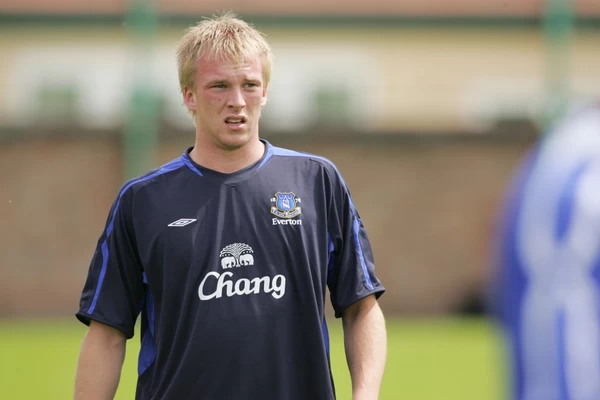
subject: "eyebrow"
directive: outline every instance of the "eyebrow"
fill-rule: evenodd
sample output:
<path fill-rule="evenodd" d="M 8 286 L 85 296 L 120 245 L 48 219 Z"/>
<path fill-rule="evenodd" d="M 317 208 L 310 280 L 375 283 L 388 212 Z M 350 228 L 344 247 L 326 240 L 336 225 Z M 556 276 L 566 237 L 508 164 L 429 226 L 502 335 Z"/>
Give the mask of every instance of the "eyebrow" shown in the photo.
<path fill-rule="evenodd" d="M 230 83 L 226 80 L 218 79 L 216 80 L 208 81 L 207 86 L 210 86 L 224 84 Z"/>
<path fill-rule="evenodd" d="M 205 85 L 207 86 L 212 86 L 217 85 L 230 84 L 230 81 L 229 81 L 225 79 L 217 79 L 209 81 Z M 260 78 L 247 78 L 243 79 L 244 84 L 245 83 L 251 83 L 258 84 L 262 82 Z"/>

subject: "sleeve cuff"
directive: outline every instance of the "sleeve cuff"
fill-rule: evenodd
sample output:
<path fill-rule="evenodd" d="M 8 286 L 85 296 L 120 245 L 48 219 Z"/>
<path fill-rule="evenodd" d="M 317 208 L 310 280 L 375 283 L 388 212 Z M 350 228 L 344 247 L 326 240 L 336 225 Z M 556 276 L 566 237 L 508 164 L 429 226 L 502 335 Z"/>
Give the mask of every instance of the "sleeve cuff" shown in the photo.
<path fill-rule="evenodd" d="M 91 315 L 81 311 L 78 311 L 75 315 L 77 319 L 85 325 L 89 326 L 92 320 L 112 327 L 124 333 L 127 339 L 133 338 L 134 334 L 133 329 L 128 329 L 120 324 L 107 320 L 101 317 L 95 315 Z"/>
<path fill-rule="evenodd" d="M 341 318 L 345 310 L 353 304 L 369 296 L 374 294 L 377 300 L 381 297 L 385 291 L 385 287 L 380 286 L 370 290 L 366 292 L 361 293 L 353 299 L 348 303 L 334 308 L 335 314 L 335 318 Z"/>

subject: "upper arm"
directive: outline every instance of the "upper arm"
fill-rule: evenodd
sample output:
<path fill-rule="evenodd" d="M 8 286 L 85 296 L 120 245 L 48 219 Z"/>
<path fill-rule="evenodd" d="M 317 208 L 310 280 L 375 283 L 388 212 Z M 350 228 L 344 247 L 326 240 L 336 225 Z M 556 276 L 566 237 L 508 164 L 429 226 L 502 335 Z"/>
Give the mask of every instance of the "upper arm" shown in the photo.
<path fill-rule="evenodd" d="M 346 308 L 370 295 L 374 295 L 373 299 L 380 296 L 385 290 L 375 273 L 375 264 L 370 242 L 365 228 L 358 212 L 355 207 L 348 188 L 337 170 L 332 166 L 328 171 L 330 183 L 331 202 L 328 218 L 328 230 L 330 254 L 330 264 L 328 280 L 332 303 L 336 317 L 341 317 Z"/>
<path fill-rule="evenodd" d="M 374 308 L 379 308 L 376 295 L 372 294 L 365 297 L 359 300 L 345 308 L 342 314 L 344 320 L 350 319 L 355 317 L 359 314 L 363 312 L 368 312 Z"/>
<path fill-rule="evenodd" d="M 142 306 L 145 293 L 142 268 L 139 260 L 133 227 L 132 204 L 132 194 L 126 185 L 118 195 L 109 213 L 105 228 L 100 237 L 88 271 L 88 276 L 81 295 L 79 310 L 76 315 L 79 320 L 89 326 L 92 319 L 120 330 L 129 338 L 133 336 L 135 322 Z"/>
<path fill-rule="evenodd" d="M 127 338 L 124 333 L 120 330 L 108 325 L 92 320 L 89 326 L 87 336 L 103 343 L 107 345 L 117 345 L 124 344 Z"/>

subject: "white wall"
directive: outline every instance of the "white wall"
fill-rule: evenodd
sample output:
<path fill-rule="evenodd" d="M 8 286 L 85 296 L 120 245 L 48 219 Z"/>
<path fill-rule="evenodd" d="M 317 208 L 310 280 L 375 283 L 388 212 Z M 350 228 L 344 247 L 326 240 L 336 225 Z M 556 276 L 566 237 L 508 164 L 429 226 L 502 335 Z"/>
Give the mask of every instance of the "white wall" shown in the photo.
<path fill-rule="evenodd" d="M 313 99 L 319 86 L 343 89 L 349 94 L 348 112 L 341 123 L 365 130 L 387 129 L 432 130 L 480 129 L 499 116 L 535 118 L 543 108 L 545 96 L 546 53 L 539 33 L 529 29 L 418 29 L 341 29 L 305 28 L 265 29 L 275 54 L 275 67 L 269 92 L 269 101 L 264 114 L 264 125 L 282 131 L 302 131 L 310 128 L 319 116 Z M 0 73 L 0 125 L 26 125 L 39 118 L 38 93 L 40 86 L 49 84 L 72 85 L 79 94 L 74 117 L 81 123 L 94 127 L 119 126 L 128 107 L 134 77 L 146 77 L 166 101 L 167 119 L 185 128 L 192 125 L 181 101 L 178 85 L 174 50 L 181 30 L 162 30 L 153 55 L 140 63 L 122 30 L 116 27 L 61 30 L 45 28 L 34 29 L 15 28 L 0 30 L 0 53 L 3 57 Z M 577 102 L 600 95 L 600 82 L 595 66 L 600 64 L 600 52 L 596 49 L 600 34 L 580 33 L 572 45 L 569 65 L 571 98 Z"/>

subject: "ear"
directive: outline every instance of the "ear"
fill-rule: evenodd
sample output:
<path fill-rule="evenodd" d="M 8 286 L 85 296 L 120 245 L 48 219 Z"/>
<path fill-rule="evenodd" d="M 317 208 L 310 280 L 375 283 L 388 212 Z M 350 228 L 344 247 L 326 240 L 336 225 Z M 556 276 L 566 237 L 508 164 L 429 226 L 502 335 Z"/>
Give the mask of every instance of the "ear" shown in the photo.
<path fill-rule="evenodd" d="M 197 106 L 196 101 L 196 97 L 193 91 L 189 87 L 185 87 L 183 92 L 183 96 L 184 102 L 189 111 L 196 111 Z"/>

